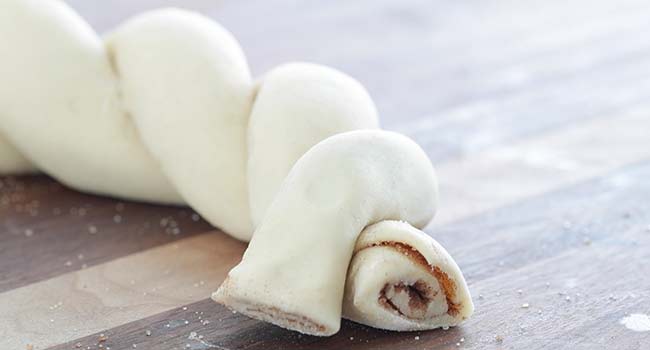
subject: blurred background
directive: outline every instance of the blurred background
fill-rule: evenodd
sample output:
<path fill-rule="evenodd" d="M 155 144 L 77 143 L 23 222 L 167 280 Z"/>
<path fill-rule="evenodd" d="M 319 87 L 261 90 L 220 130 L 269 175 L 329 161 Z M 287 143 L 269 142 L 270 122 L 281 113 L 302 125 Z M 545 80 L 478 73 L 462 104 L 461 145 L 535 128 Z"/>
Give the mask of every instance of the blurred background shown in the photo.
<path fill-rule="evenodd" d="M 491 0 L 483 1 L 423 0 L 305 1 L 129 0 L 106 1 L 68 0 L 98 31 L 105 32 L 129 17 L 146 10 L 166 6 L 176 6 L 199 11 L 219 21 L 240 41 L 255 77 L 277 65 L 289 61 L 311 61 L 336 67 L 359 79 L 369 90 L 378 105 L 384 127 L 406 133 L 421 143 L 435 159 L 445 158 L 582 120 L 615 113 L 623 108 L 642 108 L 650 96 L 650 6 L 643 0 L 621 1 L 542 1 Z"/>

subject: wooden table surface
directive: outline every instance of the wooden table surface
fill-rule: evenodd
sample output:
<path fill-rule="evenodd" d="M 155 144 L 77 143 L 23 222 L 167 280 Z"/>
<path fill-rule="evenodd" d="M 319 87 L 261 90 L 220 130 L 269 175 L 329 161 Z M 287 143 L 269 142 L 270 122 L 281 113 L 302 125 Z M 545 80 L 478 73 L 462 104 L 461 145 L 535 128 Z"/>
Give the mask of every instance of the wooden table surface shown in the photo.
<path fill-rule="evenodd" d="M 477 308 L 474 316 L 458 328 L 425 332 L 399 333 L 381 331 L 344 321 L 341 332 L 330 338 L 303 336 L 232 313 L 208 299 L 246 247 L 206 224 L 188 209 L 122 202 L 73 192 L 44 176 L 0 178 L 0 349 L 277 349 L 337 348 L 356 349 L 650 349 L 650 332 L 632 331 L 620 321 L 630 314 L 650 315 L 650 25 L 650 4 L 646 1 L 439 1 L 270 1 L 162 0 L 130 1 L 69 0 L 102 33 L 142 10 L 171 4 L 197 10 L 219 20 L 240 40 L 256 76 L 285 61 L 312 61 L 337 67 L 363 81 L 377 102 L 384 127 L 413 137 L 427 152 L 438 170 L 441 192 L 440 213 L 426 231 L 447 247 L 465 273 Z"/>

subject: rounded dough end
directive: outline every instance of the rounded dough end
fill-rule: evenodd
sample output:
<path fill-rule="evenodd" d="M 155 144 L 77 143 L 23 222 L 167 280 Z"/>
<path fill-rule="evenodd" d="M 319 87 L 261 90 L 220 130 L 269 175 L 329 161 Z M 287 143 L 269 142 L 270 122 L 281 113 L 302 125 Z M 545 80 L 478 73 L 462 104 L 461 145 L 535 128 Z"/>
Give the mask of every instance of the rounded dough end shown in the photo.
<path fill-rule="evenodd" d="M 357 322 L 384 329 L 399 331 L 427 330 L 436 328 L 456 326 L 472 314 L 474 307 L 464 278 L 459 268 L 445 249 L 429 236 L 406 223 L 395 221 L 383 221 L 365 229 L 358 240 L 347 276 L 343 310 L 344 317 Z"/>

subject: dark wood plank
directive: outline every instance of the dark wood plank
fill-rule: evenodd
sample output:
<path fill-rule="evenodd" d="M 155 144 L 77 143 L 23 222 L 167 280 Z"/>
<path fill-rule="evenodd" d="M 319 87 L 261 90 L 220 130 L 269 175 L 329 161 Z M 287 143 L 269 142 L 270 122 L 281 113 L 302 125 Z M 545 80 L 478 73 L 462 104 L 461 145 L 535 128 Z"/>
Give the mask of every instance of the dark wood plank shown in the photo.
<path fill-rule="evenodd" d="M 0 177 L 0 286 L 1 292 L 83 268 L 88 267 L 214 229 L 188 208 L 159 206 L 123 201 L 84 194 L 71 190 L 43 176 L 26 177 Z"/>
<path fill-rule="evenodd" d="M 208 300 L 102 332 L 109 337 L 105 344 L 115 349 L 138 347 L 153 348 L 205 348 L 244 349 L 357 348 L 361 349 L 406 348 L 450 349 L 459 346 L 478 349 L 495 348 L 541 348 L 553 347 L 582 349 L 611 348 L 602 344 L 615 344 L 622 349 L 641 349 L 650 342 L 650 332 L 640 333 L 632 332 L 618 323 L 628 313 L 650 313 L 650 202 L 642 199 L 650 197 L 650 161 L 621 169 L 607 176 L 531 199 L 435 230 L 430 233 L 445 245 L 466 274 L 477 308 L 476 314 L 462 326 L 445 331 L 399 333 L 380 331 L 350 322 L 344 322 L 341 332 L 329 338 L 303 336 L 235 314 Z M 78 343 L 83 346 L 96 345 L 99 333 L 52 349 L 66 349 Z"/>

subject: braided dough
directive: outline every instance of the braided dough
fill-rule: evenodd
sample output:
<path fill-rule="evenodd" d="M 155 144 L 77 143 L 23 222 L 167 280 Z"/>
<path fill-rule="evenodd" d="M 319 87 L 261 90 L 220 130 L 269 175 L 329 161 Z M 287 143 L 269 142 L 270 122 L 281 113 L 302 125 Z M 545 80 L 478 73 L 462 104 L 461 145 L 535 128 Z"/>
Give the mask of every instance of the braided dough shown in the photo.
<path fill-rule="evenodd" d="M 312 64 L 290 63 L 274 69 L 254 83 L 242 51 L 233 36 L 213 21 L 198 14 L 174 9 L 158 10 L 135 17 L 101 39 L 71 8 L 57 0 L 4 0 L 0 2 L 0 146 L 0 173 L 23 173 L 41 170 L 67 185 L 82 191 L 141 201 L 189 205 L 210 222 L 236 238 L 247 241 L 253 238 L 241 264 L 236 267 L 213 298 L 248 315 L 309 334 L 328 335 L 339 330 L 341 316 L 376 327 L 397 330 L 427 329 L 455 325 L 471 314 L 473 306 L 462 274 L 447 251 L 418 229 L 430 222 L 436 207 L 437 186 L 431 164 L 422 150 L 406 137 L 378 130 L 378 124 L 375 106 L 363 87 L 353 79 L 333 69 Z"/>

